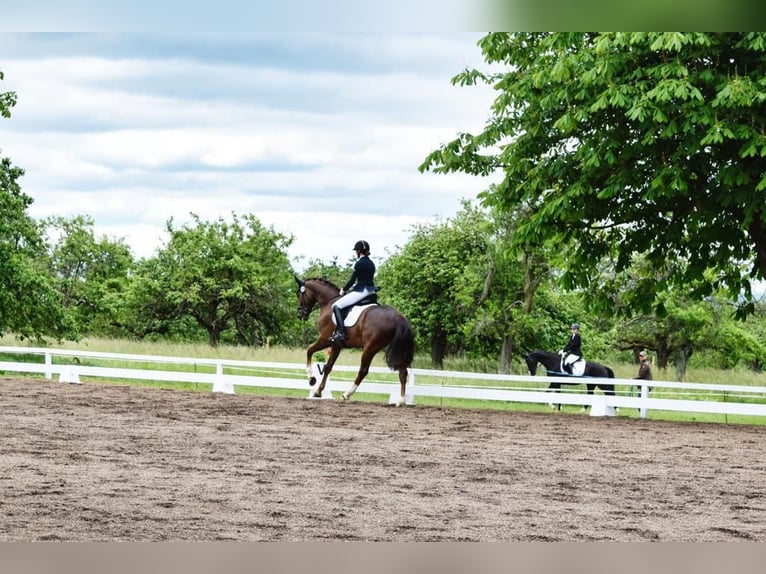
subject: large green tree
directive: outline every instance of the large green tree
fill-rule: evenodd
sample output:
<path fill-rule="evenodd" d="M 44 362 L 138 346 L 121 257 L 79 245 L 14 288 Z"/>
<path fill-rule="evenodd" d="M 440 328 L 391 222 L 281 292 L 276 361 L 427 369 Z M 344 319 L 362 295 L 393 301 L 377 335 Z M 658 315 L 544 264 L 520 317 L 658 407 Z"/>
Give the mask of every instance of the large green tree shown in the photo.
<path fill-rule="evenodd" d="M 721 320 L 716 324 L 714 308 L 708 300 L 694 301 L 689 299 L 685 293 L 675 292 L 671 290 L 658 295 L 663 304 L 663 314 L 636 315 L 617 328 L 616 347 L 623 350 L 633 350 L 636 357 L 639 350 L 648 349 L 657 352 L 657 367 L 664 370 L 671 362 L 675 367 L 676 375 L 679 380 L 684 380 L 688 362 L 694 353 L 700 350 L 714 347 L 716 343 L 716 330 L 721 328 Z"/>
<path fill-rule="evenodd" d="M 89 335 L 124 336 L 125 310 L 124 299 L 134 261 L 129 247 L 123 239 L 112 239 L 105 236 L 96 237 L 94 230 L 94 220 L 88 215 L 78 215 L 68 218 L 59 216 L 46 219 L 43 223 L 49 236 L 48 245 L 51 268 L 61 294 L 63 305 L 70 311 L 80 333 Z"/>
<path fill-rule="evenodd" d="M 215 347 L 222 341 L 236 344 L 261 345 L 270 340 L 275 343 L 289 342 L 288 334 L 295 326 L 293 273 L 286 251 L 293 239 L 264 226 L 254 215 L 232 215 L 232 219 L 207 222 L 192 214 L 192 223 L 179 228 L 170 220 L 166 226 L 170 237 L 166 246 L 158 250 L 156 256 L 139 263 L 131 291 L 130 301 L 137 314 L 135 334 L 145 335 L 151 332 L 168 333 L 189 319 L 207 333 L 209 343 Z"/>
<path fill-rule="evenodd" d="M 486 255 L 462 261 L 461 277 L 456 294 L 456 302 L 475 311 L 466 319 L 463 329 L 467 337 L 467 348 L 484 356 L 494 356 L 499 352 L 498 363 L 500 372 L 509 374 L 513 357 L 518 349 L 527 351 L 541 346 L 543 340 L 547 340 L 543 333 L 552 324 L 545 308 L 535 306 L 536 297 L 541 287 L 547 287 L 552 273 L 545 249 L 529 247 L 520 251 L 511 247 L 511 238 L 516 228 L 515 215 L 487 213 L 483 227 L 487 237 Z"/>
<path fill-rule="evenodd" d="M 745 293 L 744 311 L 752 310 L 750 281 L 766 276 L 766 33 L 490 33 L 478 41 L 490 71 L 465 70 L 452 80 L 462 86 L 484 81 L 498 92 L 483 132 L 475 134 L 464 133 L 427 156 L 419 169 L 480 175 L 501 174 L 502 180 L 482 195 L 487 204 L 512 212 L 523 208 L 528 214 L 513 236 L 519 245 L 553 239 L 566 252 L 565 285 L 582 287 L 597 280 L 593 270 L 604 257 L 613 256 L 617 272 L 629 267 L 634 253 L 645 253 L 649 262 L 665 269 L 674 261 L 684 261 L 674 273 L 647 277 L 636 283 L 635 307 L 647 311 L 655 301 L 653 294 L 673 284 L 695 284 L 695 297 L 726 287 L 733 300 Z M 697 282 L 705 270 L 712 270 L 712 281 Z"/>
<path fill-rule="evenodd" d="M 19 181 L 25 170 L 13 164 L 10 158 L 0 156 L 0 332 L 11 332 L 23 338 L 41 339 L 49 335 L 60 339 L 73 335 L 72 324 L 61 303 L 61 299 L 48 268 L 45 247 L 40 227 L 27 212 L 34 199 L 22 191 Z M 10 119 L 12 107 L 16 104 L 16 95 L 12 92 L 0 93 L 0 116 Z M 0 81 L 4 77 L 0 71 Z"/>
<path fill-rule="evenodd" d="M 487 217 L 472 205 L 464 204 L 463 208 L 453 219 L 414 226 L 412 235 L 406 245 L 387 259 L 380 267 L 378 279 L 382 289 L 379 295 L 381 301 L 396 306 L 408 318 L 416 334 L 419 348 L 430 349 L 432 366 L 441 367 L 446 355 L 466 350 L 466 321 L 474 314 L 476 301 L 465 295 L 467 290 L 481 290 L 483 279 L 476 280 L 475 273 L 465 274 L 470 265 L 486 265 L 489 234 Z"/>

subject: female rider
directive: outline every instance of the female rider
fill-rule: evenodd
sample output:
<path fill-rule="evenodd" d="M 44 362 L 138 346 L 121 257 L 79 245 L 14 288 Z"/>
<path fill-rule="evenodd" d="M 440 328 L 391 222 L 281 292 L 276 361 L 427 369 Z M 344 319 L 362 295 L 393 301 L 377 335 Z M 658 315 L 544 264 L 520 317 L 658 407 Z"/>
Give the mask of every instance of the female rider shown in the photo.
<path fill-rule="evenodd" d="M 343 341 L 346 337 L 343 323 L 342 310 L 357 303 L 377 290 L 374 284 L 374 277 L 376 269 L 375 264 L 369 259 L 370 247 L 366 241 L 361 240 L 356 242 L 353 248 L 357 256 L 357 260 L 354 266 L 352 276 L 340 292 L 341 297 L 333 303 L 332 309 L 336 324 L 336 330 L 329 340 L 333 343 Z"/>

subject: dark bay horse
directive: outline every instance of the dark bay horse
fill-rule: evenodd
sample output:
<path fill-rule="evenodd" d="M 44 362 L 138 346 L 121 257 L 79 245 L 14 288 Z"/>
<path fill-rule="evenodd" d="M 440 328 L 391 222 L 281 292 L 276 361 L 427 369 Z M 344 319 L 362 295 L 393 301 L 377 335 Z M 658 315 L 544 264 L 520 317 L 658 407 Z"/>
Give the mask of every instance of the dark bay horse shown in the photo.
<path fill-rule="evenodd" d="M 332 344 L 329 340 L 335 329 L 332 313 L 332 304 L 340 295 L 340 289 L 331 282 L 323 279 L 311 278 L 301 280 L 295 276 L 298 287 L 298 319 L 307 320 L 314 307 L 318 305 L 320 312 L 317 324 L 319 335 L 317 340 L 307 348 L 307 372 L 312 378 L 312 359 L 315 352 L 331 347 L 321 382 L 313 393 L 314 397 L 321 397 L 329 374 L 343 347 L 362 349 L 361 363 L 352 387 L 342 394 L 342 399 L 347 400 L 352 396 L 368 373 L 371 362 L 376 354 L 385 348 L 386 364 L 393 370 L 398 371 L 401 392 L 395 406 L 405 405 L 405 393 L 408 371 L 414 356 L 414 336 L 409 323 L 403 315 L 391 306 L 377 304 L 365 309 L 354 324 L 346 328 L 346 339 L 340 343 Z"/>
<path fill-rule="evenodd" d="M 539 350 L 535 350 L 525 355 L 525 359 L 530 375 L 535 376 L 538 363 L 544 366 L 548 375 L 558 377 L 570 377 L 574 379 L 571 383 L 551 382 L 548 388 L 558 393 L 562 384 L 580 384 L 585 383 L 587 394 L 593 394 L 596 387 L 600 388 L 606 395 L 615 395 L 615 384 L 601 381 L 598 379 L 611 379 L 616 378 L 611 368 L 596 362 L 586 361 L 585 370 L 583 376 L 574 376 L 561 370 L 561 356 L 555 353 Z"/>

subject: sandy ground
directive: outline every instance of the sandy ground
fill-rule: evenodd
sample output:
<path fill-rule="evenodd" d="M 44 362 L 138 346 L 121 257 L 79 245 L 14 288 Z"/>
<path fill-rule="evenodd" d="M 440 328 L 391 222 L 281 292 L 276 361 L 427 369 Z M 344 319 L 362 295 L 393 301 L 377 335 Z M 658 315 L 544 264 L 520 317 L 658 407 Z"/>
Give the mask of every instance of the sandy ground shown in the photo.
<path fill-rule="evenodd" d="M 766 427 L 668 422 L 559 413 L 532 414 L 413 406 L 398 409 L 384 404 L 232 395 L 0 378 L 1 432 L 0 477 L 0 540 L 8 541 L 472 541 L 766 541 Z"/>

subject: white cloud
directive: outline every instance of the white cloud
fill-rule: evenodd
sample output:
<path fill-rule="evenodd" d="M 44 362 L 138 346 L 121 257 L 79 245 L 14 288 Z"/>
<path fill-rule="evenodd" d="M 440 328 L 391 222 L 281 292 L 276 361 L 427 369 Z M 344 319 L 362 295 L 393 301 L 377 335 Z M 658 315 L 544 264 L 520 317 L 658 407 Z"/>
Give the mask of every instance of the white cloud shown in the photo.
<path fill-rule="evenodd" d="M 255 213 L 262 222 L 297 238 L 290 254 L 296 258 L 345 260 L 356 238 L 367 238 L 379 255 L 405 242 L 412 224 L 455 214 L 461 198 L 472 198 L 489 183 L 461 175 L 439 176 L 418 173 L 417 167 L 429 152 L 461 132 L 481 130 L 493 96 L 489 89 L 451 87 L 449 79 L 465 65 L 480 65 L 480 55 L 473 35 L 344 36 L 326 34 L 261 40 L 281 54 L 293 49 L 292 58 L 269 58 L 261 44 L 245 41 L 230 61 L 220 54 L 207 58 L 199 46 L 187 54 L 177 47 L 149 58 L 135 56 L 147 46 L 131 46 L 132 35 L 119 36 L 123 56 L 110 53 L 100 44 L 90 50 L 79 47 L 74 55 L 60 55 L 63 39 L 56 43 L 57 54 L 19 54 L 2 60 L 6 80 L 0 88 L 17 91 L 19 102 L 10 121 L 5 121 L 2 154 L 27 171 L 21 186 L 35 201 L 30 213 L 35 216 L 86 214 L 93 216 L 99 233 L 126 238 L 137 256 L 150 256 L 161 244 L 166 219 L 184 222 L 192 211 L 207 221 L 235 213 Z"/>

